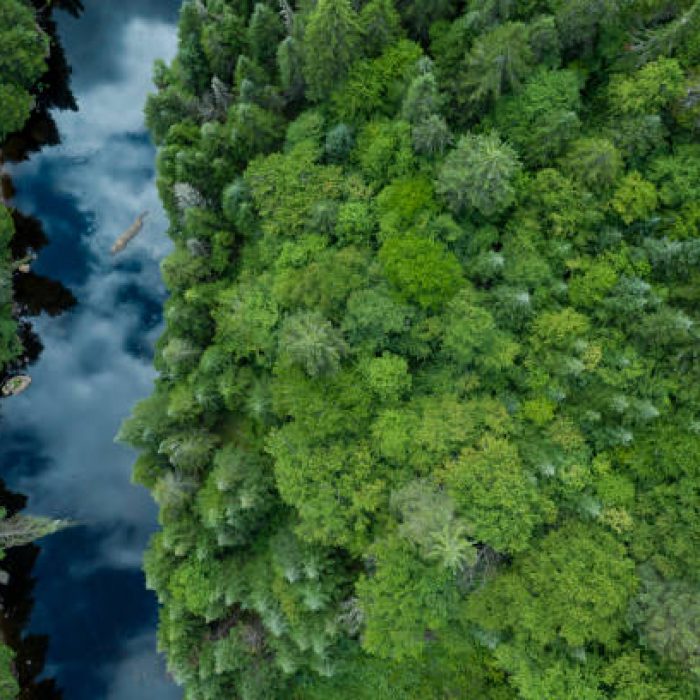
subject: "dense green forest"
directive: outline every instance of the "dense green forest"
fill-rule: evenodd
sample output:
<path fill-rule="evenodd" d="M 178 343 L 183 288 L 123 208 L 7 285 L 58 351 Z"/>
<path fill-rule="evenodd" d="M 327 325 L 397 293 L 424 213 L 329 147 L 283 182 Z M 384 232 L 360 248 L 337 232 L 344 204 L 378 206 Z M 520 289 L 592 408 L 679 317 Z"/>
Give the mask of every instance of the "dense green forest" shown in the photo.
<path fill-rule="evenodd" d="M 698 323 L 700 292 L 700 3 L 683 0 L 280 0 L 188 0 L 182 5 L 177 59 L 155 65 L 156 92 L 146 104 L 147 122 L 158 148 L 158 187 L 169 216 L 174 249 L 161 266 L 170 293 L 155 361 L 159 374 L 153 395 L 137 405 L 118 437 L 140 448 L 133 479 L 151 489 L 160 507 L 160 526 L 145 557 L 146 578 L 162 604 L 158 641 L 189 700 L 258 699 L 690 700 L 700 697 L 700 401 Z"/>
<path fill-rule="evenodd" d="M 34 9 L 23 0 L 4 0 L 0 5 L 0 144 L 4 143 L 9 135 L 20 130 L 28 119 L 35 104 L 34 85 L 47 69 L 46 61 L 49 51 L 49 38 L 37 25 Z M 22 348 L 17 334 L 17 326 L 12 307 L 13 298 L 12 287 L 13 263 L 10 248 L 14 227 L 10 212 L 0 197 L 0 372 L 20 354 Z M 0 154 L 0 163 L 5 159 Z"/>

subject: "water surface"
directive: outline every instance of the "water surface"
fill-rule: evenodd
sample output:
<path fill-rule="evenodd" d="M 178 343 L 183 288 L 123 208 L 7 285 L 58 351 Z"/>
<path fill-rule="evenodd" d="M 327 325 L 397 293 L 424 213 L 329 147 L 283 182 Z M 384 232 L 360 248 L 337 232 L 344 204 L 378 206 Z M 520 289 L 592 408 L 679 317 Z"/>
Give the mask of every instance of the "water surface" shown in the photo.
<path fill-rule="evenodd" d="M 85 0 L 85 12 L 80 20 L 58 13 L 59 29 L 74 76 L 72 85 L 80 111 L 55 114 L 62 142 L 12 169 L 18 208 L 41 219 L 50 241 L 35 266 L 36 272 L 62 281 L 79 299 L 76 308 L 60 317 L 41 316 L 34 325 L 46 349 L 30 371 L 34 381 L 28 392 L 3 404 L 1 472 L 10 487 L 29 496 L 28 511 L 76 520 L 79 526 L 44 540 L 36 568 L 35 606 L 29 630 L 50 637 L 46 674 L 56 678 L 67 700 L 158 700 L 182 697 L 164 673 L 163 662 L 155 653 L 156 602 L 145 588 L 140 566 L 143 549 L 156 524 L 156 510 L 147 492 L 129 483 L 133 452 L 112 442 L 115 434 L 134 402 L 150 393 L 154 376 L 151 361 L 153 344 L 160 331 L 160 308 L 165 295 L 157 265 L 167 251 L 166 222 L 154 186 L 154 151 L 143 126 L 142 108 L 148 90 L 153 59 L 170 59 L 175 52 L 178 0 L 117 0 Z M 146 208 L 151 212 L 143 231 L 122 256 L 113 259 L 108 252 L 113 240 Z"/>

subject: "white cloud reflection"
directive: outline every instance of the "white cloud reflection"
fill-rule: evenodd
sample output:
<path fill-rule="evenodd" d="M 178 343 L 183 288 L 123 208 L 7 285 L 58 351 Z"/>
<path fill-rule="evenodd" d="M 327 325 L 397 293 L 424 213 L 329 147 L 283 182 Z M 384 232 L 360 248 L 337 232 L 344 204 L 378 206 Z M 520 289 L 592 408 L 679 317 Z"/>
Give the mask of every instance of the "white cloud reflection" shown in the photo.
<path fill-rule="evenodd" d="M 63 145 L 47 150 L 14 169 L 14 177 L 20 190 L 19 207 L 41 218 L 51 238 L 53 222 L 42 214 L 41 203 L 31 191 L 22 191 L 23 182 L 30 183 L 49 167 L 61 172 L 53 189 L 73 195 L 79 210 L 94 221 L 89 230 L 80 232 L 82 244 L 89 253 L 89 270 L 83 285 L 73 289 L 80 302 L 74 311 L 56 319 L 41 317 L 34 325 L 45 347 L 39 362 L 30 370 L 34 380 L 29 391 L 5 404 L 3 429 L 10 438 L 17 431 L 34 435 L 47 460 L 38 473 L 9 474 L 10 486 L 30 496 L 30 511 L 72 518 L 102 538 L 97 557 L 76 552 L 66 566 L 72 575 L 86 575 L 98 569 L 139 568 L 145 543 L 155 526 L 155 508 L 147 492 L 130 484 L 133 452 L 112 442 L 119 426 L 136 401 L 150 393 L 154 374 L 147 354 L 133 353 L 134 337 L 143 349 L 152 344 L 159 330 L 143 325 L 143 297 L 161 302 L 164 294 L 159 276 L 158 262 L 169 249 L 166 219 L 160 207 L 153 178 L 154 151 L 145 138 L 142 109 L 146 94 L 151 90 L 151 67 L 155 58 L 171 59 L 177 45 L 174 25 L 159 21 L 135 18 L 112 30 L 121 32 L 120 49 L 115 59 L 120 64 L 112 82 L 88 85 L 78 96 L 80 112 L 56 114 Z M 98 671 L 108 688 L 107 700 L 172 699 L 182 695 L 164 676 L 161 659 L 156 655 L 154 630 L 134 630 L 134 638 L 118 640 L 125 652 L 116 662 Z M 108 253 L 115 238 L 146 208 L 152 212 L 142 233 L 116 261 Z M 71 696 L 69 681 L 61 677 L 61 666 L 50 663 Z M 36 591 L 39 605 L 45 608 L 50 601 L 41 601 L 41 577 Z M 52 547 L 50 537 L 43 546 Z"/>
<path fill-rule="evenodd" d="M 167 680 L 162 659 L 155 657 L 152 651 L 153 640 L 150 635 L 141 635 L 128 642 L 123 659 L 110 670 L 109 687 L 105 700 L 120 700 L 146 698 L 150 700 L 171 700 L 173 696 L 173 684 Z"/>
<path fill-rule="evenodd" d="M 176 47 L 173 26 L 135 18 L 123 29 L 123 79 L 117 83 L 99 85 L 79 96 L 80 112 L 58 114 L 57 119 L 63 142 L 16 169 L 15 177 L 19 185 L 40 165 L 58 165 L 62 176 L 57 188 L 76 197 L 79 209 L 95 218 L 93 227 L 81 235 L 92 254 L 88 277 L 81 287 L 73 290 L 80 299 L 75 311 L 58 318 L 41 317 L 34 325 L 45 347 L 39 362 L 31 371 L 34 381 L 30 390 L 12 401 L 11 410 L 6 412 L 7 427 L 31 429 L 50 450 L 51 466 L 36 477 L 21 477 L 18 486 L 31 495 L 32 510 L 66 515 L 84 522 L 120 521 L 152 528 L 153 510 L 147 494 L 129 483 L 133 453 L 111 441 L 136 400 L 149 394 L 154 374 L 149 359 L 128 353 L 125 342 L 140 327 L 142 310 L 137 302 L 117 304 L 117 296 L 127 286 L 150 298 L 163 299 L 158 262 L 168 250 L 167 226 L 151 175 L 154 151 L 146 139 L 125 138 L 127 133 L 144 135 L 142 104 L 150 88 L 150 68 L 155 57 L 171 57 Z M 122 257 L 112 258 L 108 251 L 114 239 L 144 209 L 151 210 L 150 220 Z M 41 217 L 40 204 L 29 195 L 22 208 Z M 151 344 L 156 333 L 141 333 L 143 345 Z M 122 263 L 129 260 L 139 262 L 136 270 Z M 51 238 L 51 220 L 44 221 Z"/>

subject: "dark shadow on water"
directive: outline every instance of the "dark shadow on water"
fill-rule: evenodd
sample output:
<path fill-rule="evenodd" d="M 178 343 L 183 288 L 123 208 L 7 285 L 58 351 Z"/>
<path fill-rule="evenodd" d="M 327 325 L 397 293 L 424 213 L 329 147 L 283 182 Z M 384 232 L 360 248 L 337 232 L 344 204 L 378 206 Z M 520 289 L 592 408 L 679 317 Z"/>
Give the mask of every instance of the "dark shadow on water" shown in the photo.
<path fill-rule="evenodd" d="M 37 316 L 43 312 L 55 317 L 75 305 L 76 299 L 72 292 L 57 280 L 42 276 L 31 271 L 28 273 L 19 275 L 15 283 L 15 298 L 22 306 L 21 315 Z"/>
<path fill-rule="evenodd" d="M 51 458 L 46 452 L 43 444 L 33 428 L 19 429 L 15 428 L 10 432 L 5 431 L 2 435 L 2 456 L 0 460 L 0 471 L 6 480 L 16 480 L 19 475 L 27 479 L 38 479 L 42 473 L 48 471 L 51 466 Z"/>
<path fill-rule="evenodd" d="M 80 210 L 76 196 L 57 189 L 55 184 L 60 182 L 62 176 L 71 166 L 65 158 L 39 161 L 36 171 L 25 175 L 22 182 L 22 189 L 15 200 L 20 208 L 41 212 L 42 221 L 49 222 L 44 234 L 48 241 L 41 249 L 41 254 L 33 267 L 37 273 L 48 275 L 68 287 L 80 287 L 86 280 L 94 259 L 86 241 L 85 233 L 94 227 L 94 218 L 92 214 Z M 22 239 L 21 228 L 17 236 Z"/>

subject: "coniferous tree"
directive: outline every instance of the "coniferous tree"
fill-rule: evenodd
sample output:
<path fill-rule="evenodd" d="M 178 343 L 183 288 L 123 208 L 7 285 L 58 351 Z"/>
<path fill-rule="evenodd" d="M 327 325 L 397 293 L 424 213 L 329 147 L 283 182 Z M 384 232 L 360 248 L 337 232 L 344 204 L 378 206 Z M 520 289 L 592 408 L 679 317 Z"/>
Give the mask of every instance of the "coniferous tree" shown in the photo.
<path fill-rule="evenodd" d="M 502 142 L 496 134 L 484 135 L 473 135 L 469 134 L 461 138 L 453 151 L 448 154 L 440 171 L 438 182 L 438 191 L 445 196 L 453 210 L 458 213 L 468 208 L 474 209 L 486 216 L 497 215 L 513 203 L 515 192 L 513 181 L 520 168 L 516 152 Z"/>
<path fill-rule="evenodd" d="M 328 96 L 334 86 L 343 78 L 352 62 L 360 56 L 362 28 L 358 17 L 349 0 L 319 0 L 317 7 L 310 16 L 305 30 L 304 43 L 306 50 L 304 58 L 304 76 L 308 85 L 308 96 L 315 101 L 319 101 Z"/>

